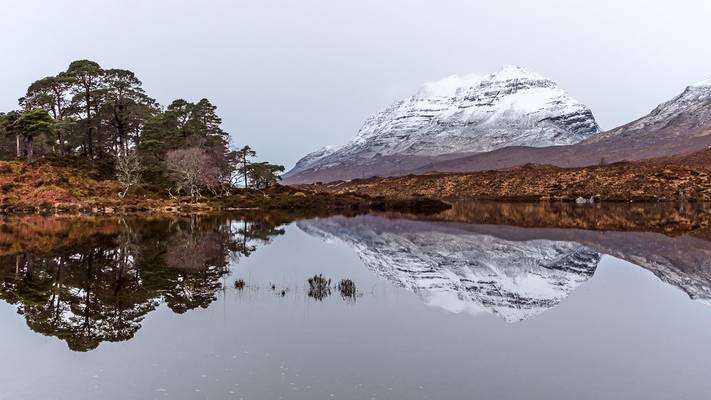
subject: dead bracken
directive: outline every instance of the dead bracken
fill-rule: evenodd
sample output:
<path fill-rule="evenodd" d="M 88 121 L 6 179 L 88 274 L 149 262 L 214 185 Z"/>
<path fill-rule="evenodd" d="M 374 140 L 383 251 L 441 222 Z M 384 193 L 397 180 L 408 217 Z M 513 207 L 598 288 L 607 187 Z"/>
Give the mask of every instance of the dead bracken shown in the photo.
<path fill-rule="evenodd" d="M 678 156 L 638 161 L 625 162 L 577 168 L 561 168 L 548 165 L 527 165 L 499 170 L 382 177 L 377 177 L 319 185 L 303 186 L 311 190 L 337 194 L 356 194 L 389 200 L 391 207 L 399 199 L 405 201 L 420 196 L 427 199 L 437 199 L 447 201 L 466 200 L 529 201 L 565 201 L 574 202 L 579 199 L 589 202 L 636 202 L 711 201 L 711 149 L 705 149 L 694 153 Z M 403 204 L 397 206 L 401 209 L 406 208 Z"/>

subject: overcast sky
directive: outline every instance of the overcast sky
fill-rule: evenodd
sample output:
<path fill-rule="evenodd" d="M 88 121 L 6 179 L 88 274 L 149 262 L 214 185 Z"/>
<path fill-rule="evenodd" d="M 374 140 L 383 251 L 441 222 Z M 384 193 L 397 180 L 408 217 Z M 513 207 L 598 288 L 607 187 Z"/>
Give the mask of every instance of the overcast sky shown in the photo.
<path fill-rule="evenodd" d="M 31 81 L 64 70 L 72 59 L 93 59 L 105 67 L 127 68 L 137 73 L 148 93 L 165 105 L 178 96 L 192 101 L 207 96 L 217 107 L 236 145 L 250 144 L 263 158 L 290 166 L 302 155 L 326 144 L 341 144 L 354 136 L 364 119 L 396 99 L 410 95 L 425 82 L 456 74 L 489 74 L 505 64 L 515 64 L 551 78 L 592 109 L 604 130 L 637 118 L 682 91 L 685 85 L 711 77 L 711 0 L 608 0 L 585 1 L 563 0 L 510 1 L 458 0 L 417 1 L 409 0 L 279 0 L 222 1 L 136 0 L 108 1 L 70 0 L 2 0 L 0 35 L 3 39 L 0 61 L 0 110 L 12 109 Z"/>

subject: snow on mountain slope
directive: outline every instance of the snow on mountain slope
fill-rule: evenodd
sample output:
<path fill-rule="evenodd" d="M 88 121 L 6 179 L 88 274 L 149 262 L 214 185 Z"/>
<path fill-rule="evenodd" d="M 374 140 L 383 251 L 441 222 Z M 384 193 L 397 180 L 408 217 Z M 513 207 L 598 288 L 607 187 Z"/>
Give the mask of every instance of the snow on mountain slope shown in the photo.
<path fill-rule="evenodd" d="M 583 143 L 594 143 L 615 140 L 619 141 L 628 137 L 637 138 L 644 136 L 657 136 L 659 132 L 664 132 L 672 129 L 677 126 L 682 127 L 684 132 L 691 131 L 695 128 L 708 128 L 711 123 L 711 78 L 688 86 L 683 92 L 670 100 L 659 105 L 648 114 L 637 120 L 589 139 Z M 679 136 L 679 132 L 674 132 L 674 136 Z"/>
<path fill-rule="evenodd" d="M 487 311 L 500 316 L 509 322 L 521 321 L 536 315 L 556 305 L 578 286 L 592 276 L 600 259 L 600 254 L 575 242 L 542 240 L 519 241 L 505 240 L 493 236 L 471 232 L 452 225 L 413 221 L 390 220 L 369 216 L 352 218 L 337 217 L 298 222 L 297 226 L 305 232 L 328 241 L 340 240 L 354 248 L 365 265 L 375 273 L 399 286 L 413 291 L 427 303 L 454 312 L 467 311 L 473 313 Z"/>
<path fill-rule="evenodd" d="M 646 128 L 659 123 L 667 123 L 683 112 L 689 112 L 706 105 L 711 101 L 711 78 L 704 81 L 688 86 L 683 93 L 669 101 L 661 104 L 648 115 L 638 120 L 629 127 L 630 130 L 637 130 Z"/>
<path fill-rule="evenodd" d="M 294 171 L 299 170 L 303 170 L 315 164 L 319 161 L 329 156 L 340 149 L 343 146 L 333 145 L 328 145 L 318 150 L 308 154 L 302 158 L 295 164 Z"/>
<path fill-rule="evenodd" d="M 484 152 L 508 146 L 531 146 L 536 147 L 576 143 L 599 132 L 599 128 L 590 109 L 572 98 L 553 81 L 518 67 L 506 66 L 499 71 L 482 78 L 471 75 L 463 77 L 453 76 L 425 85 L 415 95 L 395 103 L 366 120 L 354 139 L 342 146 L 319 150 L 306 156 L 285 176 L 289 177 L 304 171 L 354 166 L 361 162 L 389 156 L 438 156 L 446 154 Z"/>
<path fill-rule="evenodd" d="M 711 147 L 711 78 L 686 87 L 684 91 L 670 100 L 659 105 L 648 114 L 634 121 L 606 132 L 600 133 L 572 145 L 530 148 L 512 147 L 498 149 L 491 152 L 464 155 L 443 160 L 430 160 L 424 165 L 407 170 L 403 173 L 450 172 L 468 172 L 507 168 L 523 165 L 528 163 L 553 165 L 561 167 L 580 167 L 596 165 L 603 161 L 607 163 L 640 160 L 686 154 L 702 150 Z"/>

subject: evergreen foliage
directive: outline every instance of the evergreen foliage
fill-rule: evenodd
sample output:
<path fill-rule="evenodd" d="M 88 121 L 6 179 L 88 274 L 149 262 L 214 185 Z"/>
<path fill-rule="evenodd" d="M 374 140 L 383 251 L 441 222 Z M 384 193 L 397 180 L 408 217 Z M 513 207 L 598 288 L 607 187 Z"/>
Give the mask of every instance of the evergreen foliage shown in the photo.
<path fill-rule="evenodd" d="M 129 187 L 138 186 L 137 180 L 154 189 L 195 196 L 205 193 L 216 195 L 235 187 L 234 181 L 243 180 L 245 187 L 253 180 L 255 188 L 261 189 L 275 184 L 283 167 L 265 163 L 251 163 L 256 154 L 248 145 L 235 152 L 230 147 L 230 136 L 222 127 L 222 120 L 217 113 L 217 107 L 205 98 L 192 102 L 179 98 L 164 107 L 146 93 L 139 78 L 131 71 L 123 69 L 105 69 L 92 60 L 78 60 L 70 63 L 66 71 L 40 79 L 30 84 L 25 95 L 19 99 L 19 110 L 0 113 L 0 159 L 25 159 L 29 162 L 37 158 L 50 157 L 74 160 L 78 157 L 86 158 L 92 165 L 113 166 L 113 175 Z M 193 169 L 189 173 L 186 169 L 188 165 Z"/>

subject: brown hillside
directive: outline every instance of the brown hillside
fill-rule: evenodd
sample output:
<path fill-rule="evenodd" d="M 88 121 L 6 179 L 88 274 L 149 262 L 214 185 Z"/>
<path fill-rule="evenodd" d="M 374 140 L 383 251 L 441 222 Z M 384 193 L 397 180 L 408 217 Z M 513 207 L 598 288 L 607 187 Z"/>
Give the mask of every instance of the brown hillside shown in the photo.
<path fill-rule="evenodd" d="M 109 180 L 101 180 L 91 176 L 92 171 L 75 167 L 59 165 L 49 161 L 44 160 L 29 164 L 18 161 L 0 161 L 0 203 L 5 208 L 27 208 L 50 207 L 58 208 L 75 206 L 79 203 L 87 205 L 102 198 L 116 198 L 119 191 L 119 183 Z"/>
<path fill-rule="evenodd" d="M 580 197 L 587 199 L 592 197 L 600 201 L 668 201 L 675 200 L 698 201 L 711 201 L 711 150 L 707 149 L 690 155 L 634 162 L 623 162 L 599 166 L 579 168 L 564 168 L 542 165 L 528 165 L 503 170 L 466 173 L 415 175 L 357 180 L 310 186 L 320 190 L 335 193 L 352 193 L 399 198 L 422 196 L 447 200 L 472 199 L 511 200 L 515 201 L 552 200 L 572 201 Z"/>

